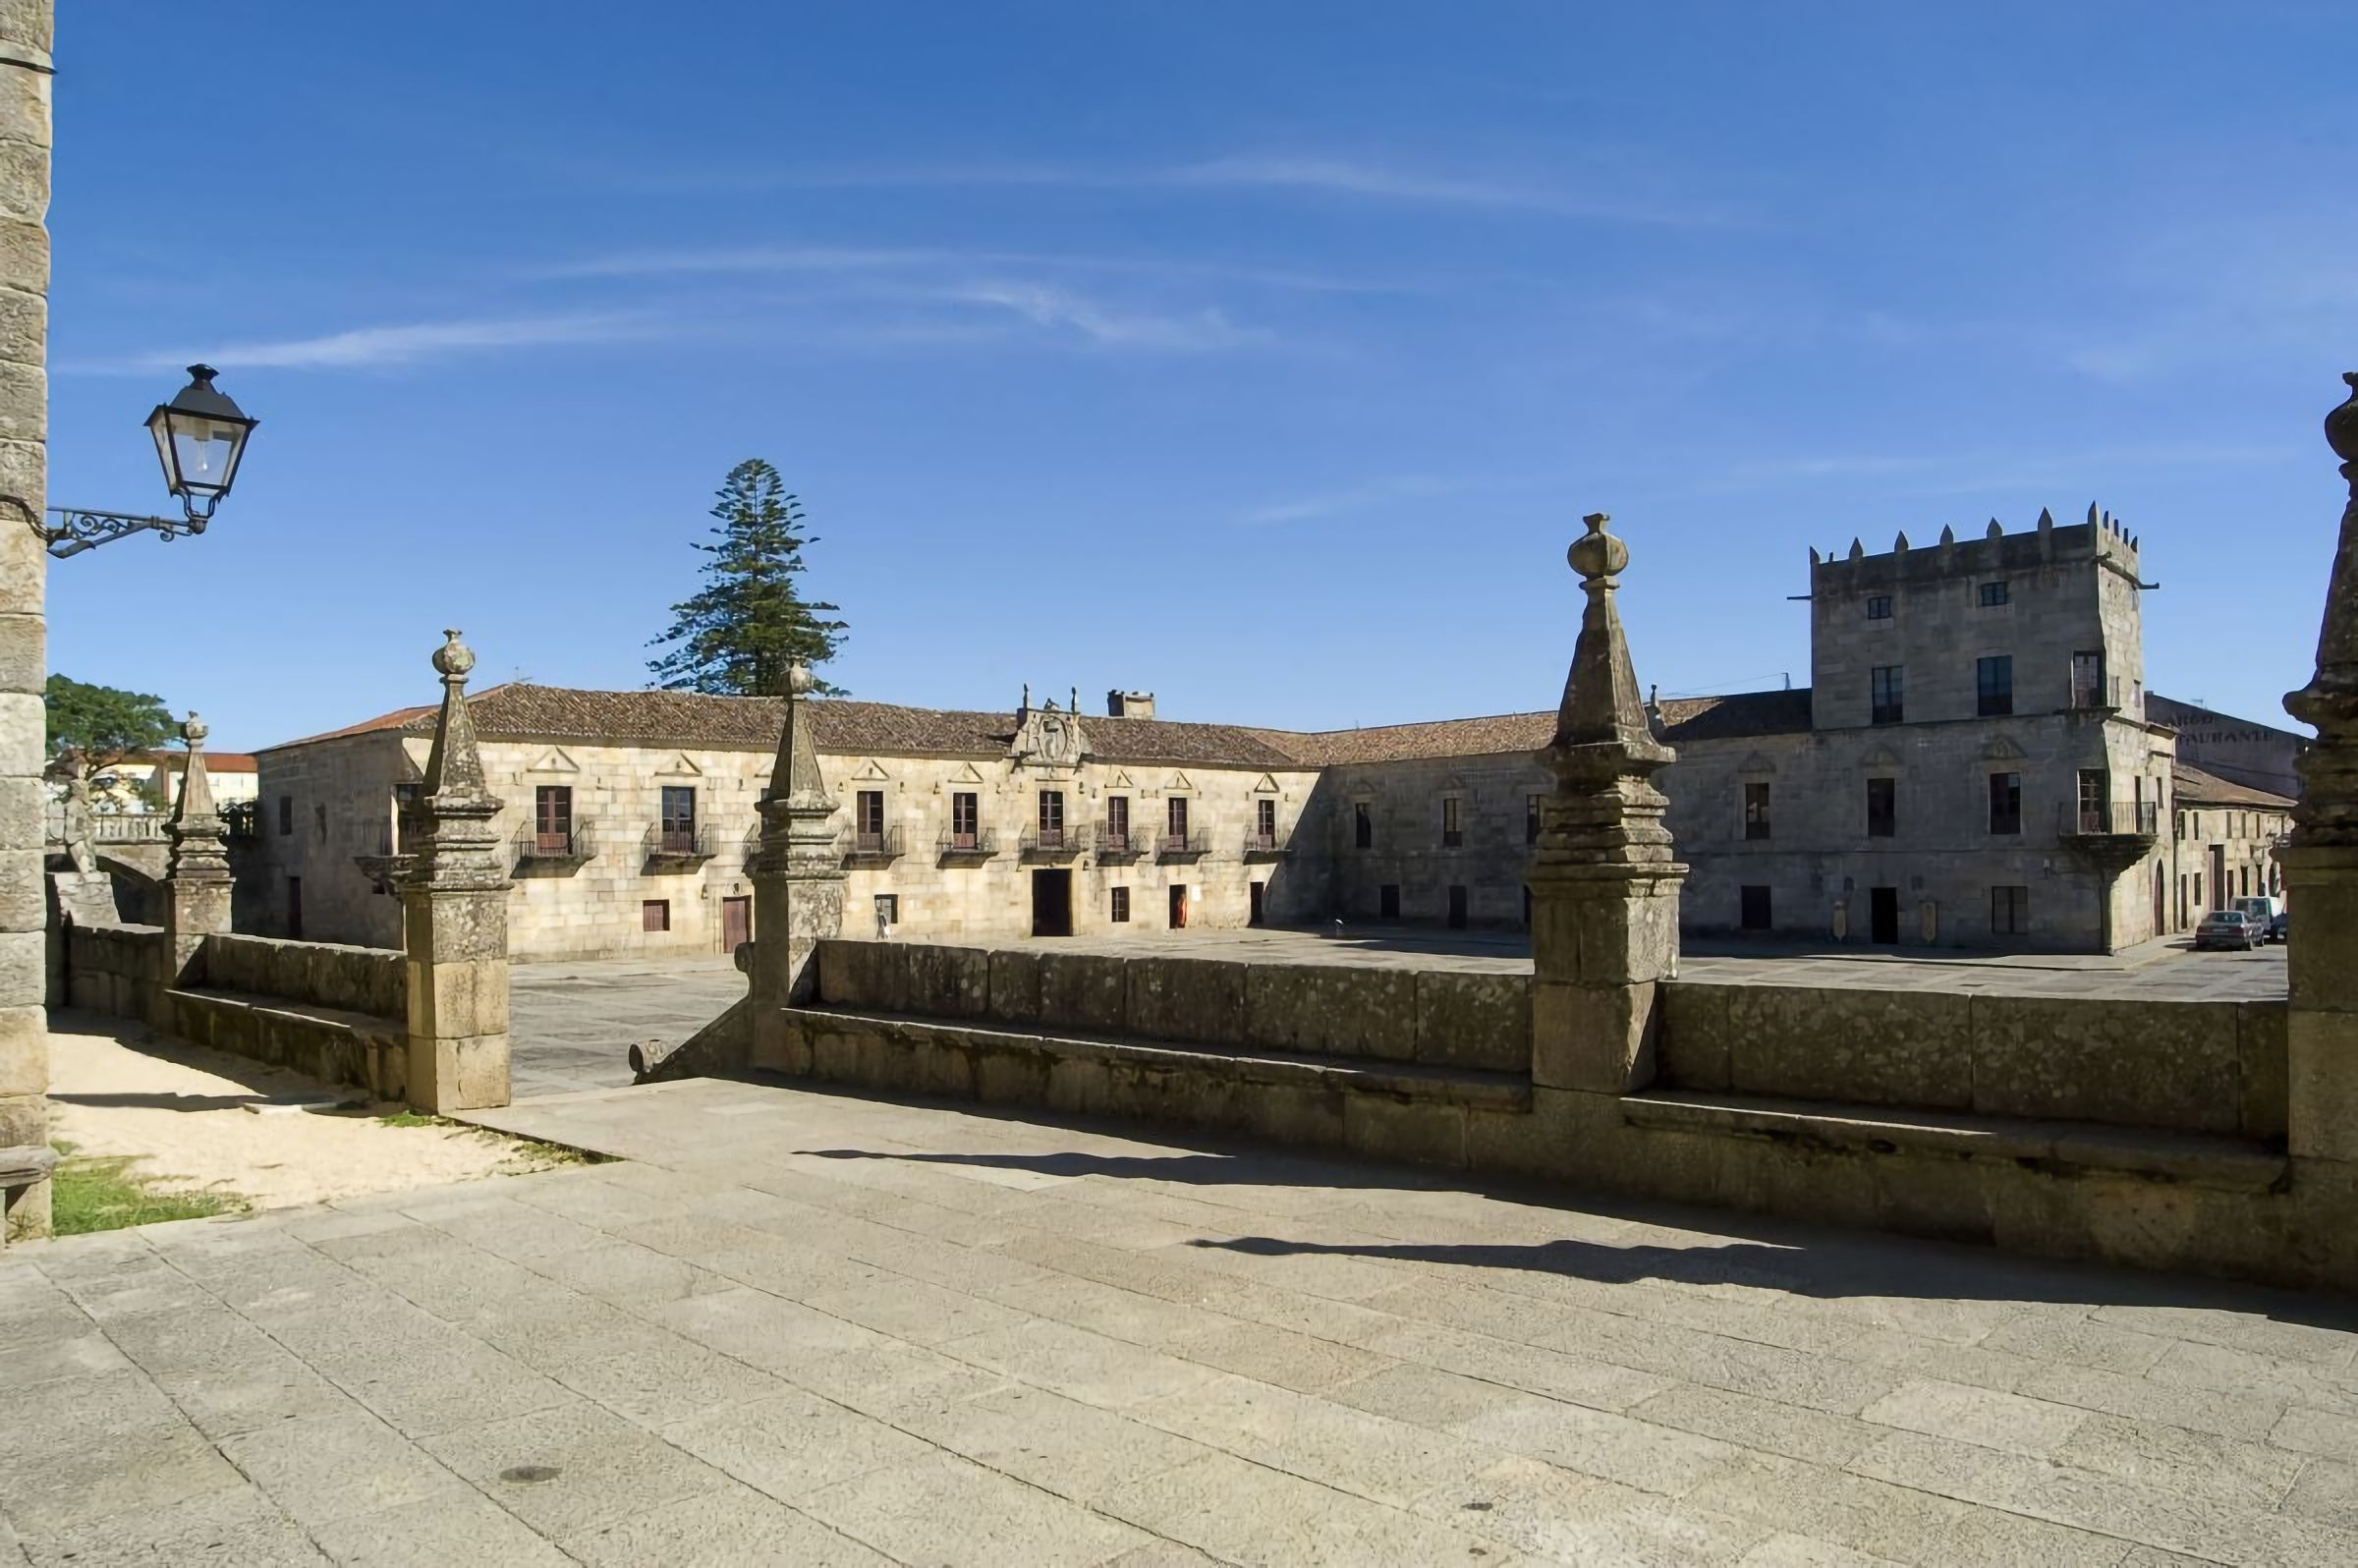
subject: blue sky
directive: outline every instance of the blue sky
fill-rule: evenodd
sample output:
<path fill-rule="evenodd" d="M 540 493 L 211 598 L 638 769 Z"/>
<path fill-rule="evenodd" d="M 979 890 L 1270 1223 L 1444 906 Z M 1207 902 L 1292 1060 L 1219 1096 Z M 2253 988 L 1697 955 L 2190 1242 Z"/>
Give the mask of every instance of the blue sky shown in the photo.
<path fill-rule="evenodd" d="M 692 575 L 712 490 L 740 458 L 768 457 L 812 513 L 811 591 L 839 602 L 854 631 L 832 676 L 860 697 L 944 706 L 1012 706 L 1019 690 L 1153 688 L 1166 715 L 1314 728 L 1551 706 L 1568 660 L 1579 594 L 1561 554 L 1586 511 L 1610 510 L 1635 556 L 1623 596 L 1641 678 L 1678 694 L 1806 682 L 1806 551 L 2111 509 L 2144 537 L 2149 684 L 2266 720 L 2308 675 L 2341 488 L 2317 427 L 2358 356 L 2358 147 L 2346 9 L 2327 5 L 1106 5 L 441 3 L 368 6 L 119 0 L 68 9 L 58 39 L 51 499 L 128 511 L 165 502 L 140 420 L 200 355 L 261 424 L 237 490 L 201 540 L 134 539 L 57 565 L 51 577 L 52 667 L 204 709 L 222 747 L 275 743 L 431 697 L 438 629 L 464 627 L 485 678 L 630 688 Z"/>

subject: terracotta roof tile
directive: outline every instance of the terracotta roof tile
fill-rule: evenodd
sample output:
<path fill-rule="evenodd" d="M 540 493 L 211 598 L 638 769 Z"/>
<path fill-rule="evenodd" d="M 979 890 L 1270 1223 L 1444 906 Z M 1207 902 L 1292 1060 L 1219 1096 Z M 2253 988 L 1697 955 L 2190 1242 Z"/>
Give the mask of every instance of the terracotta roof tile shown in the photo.
<path fill-rule="evenodd" d="M 1287 737 L 1309 765 L 1338 765 L 1539 751 L 1552 738 L 1556 714 L 1548 710 L 1309 734 Z M 1670 744 L 1808 731 L 1811 723 L 1810 694 L 1804 689 L 1662 700 L 1657 732 Z"/>
<path fill-rule="evenodd" d="M 2172 796 L 2178 801 L 2193 804 L 2245 807 L 2260 810 L 2290 812 L 2298 803 L 2285 797 L 2229 781 L 2184 762 L 2172 762 Z"/>

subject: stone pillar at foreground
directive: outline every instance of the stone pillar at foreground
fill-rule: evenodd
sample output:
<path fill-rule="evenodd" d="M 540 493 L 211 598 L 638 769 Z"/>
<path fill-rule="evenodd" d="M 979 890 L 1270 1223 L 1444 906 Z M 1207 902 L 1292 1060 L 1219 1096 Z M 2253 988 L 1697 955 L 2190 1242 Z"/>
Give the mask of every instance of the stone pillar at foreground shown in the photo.
<path fill-rule="evenodd" d="M 149 1023 L 160 1030 L 172 1028 L 170 1005 L 163 992 L 197 979 L 206 935 L 231 931 L 232 874 L 226 849 L 226 825 L 215 808 L 202 751 L 208 729 L 194 711 L 181 729 L 187 749 L 182 788 L 166 829 L 171 842 L 165 881 L 166 969 L 149 1002 Z"/>
<path fill-rule="evenodd" d="M 818 940 L 841 934 L 845 881 L 832 819 L 836 806 L 821 777 L 805 698 L 814 683 L 809 665 L 797 659 L 788 669 L 784 721 L 770 783 L 758 806 L 762 825 L 758 850 L 751 868 L 756 893 L 756 936 L 751 964 L 751 994 L 756 1007 L 756 1046 L 758 1054 L 768 1014 L 781 1007 L 809 1000 L 815 986 L 814 951 Z"/>
<path fill-rule="evenodd" d="M 1653 1080 L 1658 981 L 1674 975 L 1679 941 L 1679 894 L 1687 868 L 1673 859 L 1673 844 L 1662 819 L 1667 803 L 1650 777 L 1676 755 L 1654 737 L 1613 599 L 1629 552 L 1600 513 L 1585 518 L 1588 531 L 1567 552 L 1587 597 L 1554 738 L 1537 756 L 1557 778 L 1542 805 L 1542 830 L 1531 873 L 1534 974 L 1531 997 L 1534 1083 L 1547 1088 L 1615 1094 L 1641 1089 Z"/>
<path fill-rule="evenodd" d="M 504 1105 L 510 1098 L 510 1055 L 507 865 L 491 823 L 502 804 L 488 793 L 464 691 L 475 657 L 453 630 L 431 659 L 445 687 L 423 782 L 424 828 L 402 880 L 408 995 L 407 1099 L 416 1108 L 440 1113 Z"/>
<path fill-rule="evenodd" d="M 35 532 L 45 506 L 46 304 L 50 256 L 45 218 L 50 193 L 52 0 L 12 0 L 0 6 L 0 490 L 10 504 L 0 505 L 0 1243 L 49 1232 L 46 996 L 48 891 L 44 870 L 45 543 Z"/>
<path fill-rule="evenodd" d="M 2289 714 L 2316 727 L 2317 740 L 2295 763 L 2304 785 L 2289 844 L 2281 853 L 2286 897 L 2292 916 L 2288 946 L 2289 1010 L 2287 1038 L 2289 1151 L 2296 1161 L 2330 1161 L 2346 1167 L 2339 1175 L 2358 1180 L 2358 964 L 2351 961 L 2358 952 L 2358 371 L 2344 376 L 2353 393 L 2327 417 L 2326 432 L 2349 490 L 2330 578 L 2314 678 L 2283 700 Z M 2343 1215 L 2345 1230 L 2358 1215 Z"/>

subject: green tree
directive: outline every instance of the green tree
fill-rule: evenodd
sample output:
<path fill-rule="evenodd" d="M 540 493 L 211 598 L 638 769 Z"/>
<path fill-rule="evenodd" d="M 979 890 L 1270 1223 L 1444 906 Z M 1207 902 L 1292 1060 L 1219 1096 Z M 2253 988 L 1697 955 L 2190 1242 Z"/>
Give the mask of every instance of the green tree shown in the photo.
<path fill-rule="evenodd" d="M 177 736 L 177 726 L 160 697 L 80 682 L 62 674 L 49 675 L 45 690 L 47 752 L 50 771 L 62 777 L 75 771 L 87 781 L 128 759 L 160 750 Z"/>
<path fill-rule="evenodd" d="M 805 517 L 798 497 L 783 492 L 779 473 L 765 461 L 753 458 L 729 472 L 710 513 L 720 525 L 711 531 L 719 542 L 694 544 L 709 558 L 701 567 L 705 586 L 691 598 L 673 606 L 673 626 L 648 645 L 670 649 L 648 663 L 656 686 L 723 695 L 773 695 L 781 692 L 788 663 L 800 657 L 816 669 L 835 654 L 846 634 L 845 621 L 821 618 L 839 607 L 799 597 L 795 579 L 806 570 L 802 549 L 817 540 L 804 532 Z M 814 693 L 841 696 L 840 689 L 814 676 Z"/>

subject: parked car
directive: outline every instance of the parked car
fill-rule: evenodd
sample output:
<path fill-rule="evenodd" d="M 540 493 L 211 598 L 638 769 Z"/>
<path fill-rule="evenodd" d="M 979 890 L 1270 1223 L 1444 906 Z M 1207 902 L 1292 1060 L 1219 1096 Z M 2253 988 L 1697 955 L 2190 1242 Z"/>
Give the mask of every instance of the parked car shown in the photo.
<path fill-rule="evenodd" d="M 2280 910 L 2274 916 L 2269 928 L 2269 940 L 2280 944 L 2287 941 L 2288 922 L 2288 911 Z"/>
<path fill-rule="evenodd" d="M 2195 949 L 2258 949 L 2266 943 L 2268 928 L 2240 910 L 2218 910 L 2206 915 L 2196 928 L 2194 942 Z"/>
<path fill-rule="evenodd" d="M 2235 898 L 2232 902 L 2232 907 L 2243 912 L 2263 927 L 2271 925 L 2276 916 L 2284 910 L 2285 906 L 2281 898 L 2272 895 L 2253 895 Z"/>

